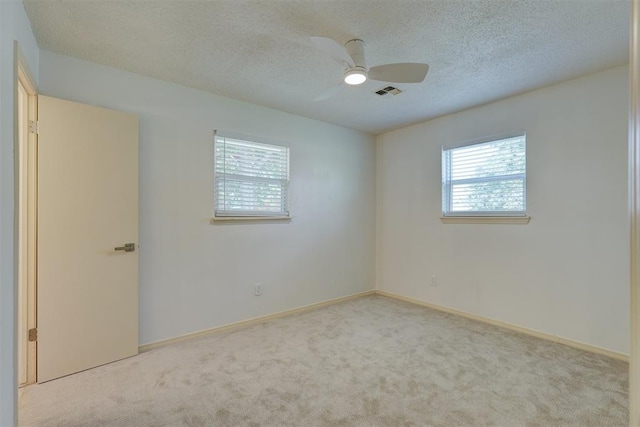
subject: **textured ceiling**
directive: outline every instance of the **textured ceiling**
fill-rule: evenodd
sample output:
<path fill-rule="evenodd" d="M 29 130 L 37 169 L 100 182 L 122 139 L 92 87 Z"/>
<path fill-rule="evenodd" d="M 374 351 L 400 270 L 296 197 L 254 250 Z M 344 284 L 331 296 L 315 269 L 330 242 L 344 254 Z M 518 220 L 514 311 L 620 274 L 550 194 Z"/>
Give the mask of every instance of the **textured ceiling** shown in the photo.
<path fill-rule="evenodd" d="M 58 1 L 23 0 L 40 48 L 340 125 L 373 133 L 389 130 L 628 62 L 629 0 L 216 0 L 212 1 L 162 0 Z M 371 93 L 387 84 L 370 81 L 361 86 L 347 88 L 331 99 L 313 102 L 320 94 L 341 81 L 343 68 L 312 46 L 308 37 L 314 35 L 331 37 L 343 43 L 355 37 L 366 41 L 367 62 L 370 66 L 395 62 L 427 62 L 431 67 L 425 82 L 418 84 L 395 84 L 404 91 L 401 95 L 380 97 Z"/>

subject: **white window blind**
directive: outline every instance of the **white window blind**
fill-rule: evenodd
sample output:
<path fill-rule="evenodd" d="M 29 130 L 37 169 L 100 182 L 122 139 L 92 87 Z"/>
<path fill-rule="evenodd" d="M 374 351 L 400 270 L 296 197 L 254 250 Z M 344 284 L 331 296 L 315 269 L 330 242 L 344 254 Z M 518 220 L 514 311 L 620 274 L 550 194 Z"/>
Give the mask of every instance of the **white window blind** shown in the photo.
<path fill-rule="evenodd" d="M 522 133 L 518 135 L 442 150 L 442 194 L 443 216 L 526 216 L 526 135 Z"/>
<path fill-rule="evenodd" d="M 215 166 L 214 181 L 214 216 L 219 217 L 289 217 L 288 198 L 289 174 L 289 147 L 268 144 L 252 141 L 250 137 L 234 137 L 215 131 L 214 136 Z"/>

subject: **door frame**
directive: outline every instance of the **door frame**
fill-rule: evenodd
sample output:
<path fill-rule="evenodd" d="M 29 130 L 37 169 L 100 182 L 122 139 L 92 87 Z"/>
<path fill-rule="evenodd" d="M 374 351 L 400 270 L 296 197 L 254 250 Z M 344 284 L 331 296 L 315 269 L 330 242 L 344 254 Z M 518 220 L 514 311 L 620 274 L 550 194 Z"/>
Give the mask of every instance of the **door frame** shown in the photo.
<path fill-rule="evenodd" d="M 629 426 L 640 427 L 640 0 L 631 0 L 630 39 L 629 62 L 630 101 L 629 126 L 629 201 L 630 223 L 630 322 L 631 340 L 629 366 Z"/>
<path fill-rule="evenodd" d="M 16 112 L 14 123 L 14 154 L 15 212 L 14 221 L 16 230 L 14 239 L 17 289 L 18 293 L 16 314 L 20 320 L 16 322 L 17 336 L 17 344 L 21 347 L 26 340 L 26 352 L 24 360 L 17 360 L 16 370 L 22 363 L 26 364 L 26 381 L 17 385 L 22 386 L 35 383 L 37 379 L 37 342 L 27 340 L 28 330 L 37 328 L 37 178 L 37 87 L 26 60 L 16 41 L 14 45 L 15 71 L 14 108 Z M 27 94 L 27 130 L 26 146 L 21 147 L 21 134 L 25 129 L 20 129 L 18 105 L 18 92 L 21 85 Z M 24 294 L 24 304 L 20 304 L 18 296 Z M 27 183 L 21 189 L 20 182 Z M 21 329 L 21 324 L 26 326 Z"/>

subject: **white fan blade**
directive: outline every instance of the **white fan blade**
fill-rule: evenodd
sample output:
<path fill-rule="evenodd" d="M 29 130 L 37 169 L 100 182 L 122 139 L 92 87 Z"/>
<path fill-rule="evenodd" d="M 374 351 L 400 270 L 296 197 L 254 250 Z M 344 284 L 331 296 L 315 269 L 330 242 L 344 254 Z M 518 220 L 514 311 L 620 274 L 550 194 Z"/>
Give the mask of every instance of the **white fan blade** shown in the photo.
<path fill-rule="evenodd" d="M 330 55 L 332 58 L 341 64 L 347 63 L 349 67 L 353 67 L 354 63 L 352 59 L 348 54 L 345 48 L 338 43 L 334 40 L 330 38 L 326 37 L 322 37 L 312 36 L 310 38 L 313 44 L 319 49 Z"/>
<path fill-rule="evenodd" d="M 371 79 L 380 81 L 402 83 L 417 83 L 422 82 L 425 78 L 429 69 L 429 65 L 421 63 L 395 63 L 376 66 L 369 69 L 368 76 Z"/>
<path fill-rule="evenodd" d="M 328 89 L 313 100 L 316 102 L 323 101 L 333 97 L 335 96 L 344 90 L 346 85 L 345 84 L 341 82 L 341 83 L 332 87 Z"/>

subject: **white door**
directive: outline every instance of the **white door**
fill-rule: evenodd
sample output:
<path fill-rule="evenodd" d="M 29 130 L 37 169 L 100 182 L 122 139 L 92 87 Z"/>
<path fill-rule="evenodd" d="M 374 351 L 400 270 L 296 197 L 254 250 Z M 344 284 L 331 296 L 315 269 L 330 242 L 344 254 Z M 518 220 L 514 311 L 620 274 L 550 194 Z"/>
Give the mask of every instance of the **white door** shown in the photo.
<path fill-rule="evenodd" d="M 38 382 L 46 381 L 137 354 L 138 350 L 138 123 L 136 115 L 44 96 L 38 96 L 38 199 L 37 310 L 38 314 L 37 369 Z M 125 244 L 133 244 L 134 251 L 124 250 Z"/>

